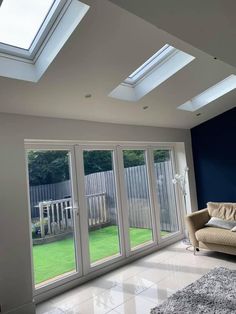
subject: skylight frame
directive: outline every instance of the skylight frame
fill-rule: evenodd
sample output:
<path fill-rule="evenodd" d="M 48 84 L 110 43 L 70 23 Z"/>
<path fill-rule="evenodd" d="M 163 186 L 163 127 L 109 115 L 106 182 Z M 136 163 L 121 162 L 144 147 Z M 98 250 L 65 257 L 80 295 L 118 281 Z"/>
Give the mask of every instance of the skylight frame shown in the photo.
<path fill-rule="evenodd" d="M 225 95 L 236 88 L 236 75 L 233 74 L 215 84 L 196 96 L 186 102 L 178 107 L 178 109 L 187 111 L 194 112 L 206 106 L 210 103 L 216 100 Z"/>
<path fill-rule="evenodd" d="M 172 46 L 168 44 L 166 44 L 147 60 L 139 67 L 124 80 L 123 84 L 128 84 L 133 86 L 140 82 L 145 76 L 150 74 L 151 71 L 155 68 L 162 62 L 175 53 L 177 49 Z"/>
<path fill-rule="evenodd" d="M 31 44 L 30 48 L 26 49 L 6 44 L 0 42 L 0 55 L 9 57 L 10 58 L 21 58 L 25 61 L 34 63 L 35 61 L 34 59 L 43 45 L 47 40 L 49 36 L 50 32 L 52 28 L 56 27 L 56 21 L 61 12 L 68 7 L 72 0 L 54 0 L 54 1 L 38 31 Z"/>
<path fill-rule="evenodd" d="M 67 41 L 78 26 L 89 10 L 90 6 L 79 0 L 69 0 L 71 1 L 66 1 L 66 3 L 60 12 L 45 39 L 33 59 L 28 59 L 24 57 L 18 57 L 8 54 L 0 53 L 0 76 L 15 79 L 33 82 L 38 82 Z"/>
<path fill-rule="evenodd" d="M 195 57 L 191 55 L 168 44 L 166 44 L 160 49 L 152 56 L 133 72 L 122 82 L 115 88 L 110 92 L 108 96 L 117 99 L 135 102 L 139 100 L 147 94 L 156 88 L 167 80 L 195 59 Z"/>

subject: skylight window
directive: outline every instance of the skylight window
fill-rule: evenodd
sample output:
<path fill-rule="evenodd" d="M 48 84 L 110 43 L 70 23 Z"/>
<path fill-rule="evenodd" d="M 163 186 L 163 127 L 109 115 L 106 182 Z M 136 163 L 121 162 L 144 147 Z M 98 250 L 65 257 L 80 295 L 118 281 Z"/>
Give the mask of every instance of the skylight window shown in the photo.
<path fill-rule="evenodd" d="M 0 8 L 0 52 L 19 57 L 22 57 L 26 59 L 33 60 L 53 27 L 59 15 L 74 0 L 4 0 Z"/>
<path fill-rule="evenodd" d="M 205 106 L 215 100 L 228 93 L 236 88 L 236 75 L 230 75 L 230 76 L 219 82 L 193 98 L 185 103 L 179 106 L 178 109 L 189 111 L 193 112 Z"/>
<path fill-rule="evenodd" d="M 192 56 L 167 44 L 166 44 L 132 73 L 117 87 L 108 95 L 111 97 L 131 101 L 137 101 L 143 97 L 148 93 L 161 84 L 193 60 L 196 58 Z"/>
<path fill-rule="evenodd" d="M 55 1 L 53 0 L 37 0 L 39 1 L 31 0 L 4 0 L 0 8 L 0 42 L 7 45 L 14 46 L 19 48 L 28 50 L 41 27 L 52 6 Z"/>
<path fill-rule="evenodd" d="M 88 11 L 89 6 L 78 0 L 3 0 L 0 9 L 0 75 L 7 77 L 35 82 L 39 80 L 70 36 Z"/>

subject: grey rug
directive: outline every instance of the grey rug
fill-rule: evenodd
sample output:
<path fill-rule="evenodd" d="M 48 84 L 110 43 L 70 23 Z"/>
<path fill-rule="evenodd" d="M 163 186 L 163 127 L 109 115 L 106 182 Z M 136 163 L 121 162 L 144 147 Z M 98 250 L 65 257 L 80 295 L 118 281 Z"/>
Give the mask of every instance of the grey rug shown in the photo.
<path fill-rule="evenodd" d="M 151 310 L 151 314 L 181 314 L 179 313 L 190 314 L 210 313 L 219 314 L 231 314 L 236 313 L 236 270 L 232 270 L 222 267 L 214 269 L 195 282 L 189 285 L 183 289 L 178 291 L 160 305 Z"/>

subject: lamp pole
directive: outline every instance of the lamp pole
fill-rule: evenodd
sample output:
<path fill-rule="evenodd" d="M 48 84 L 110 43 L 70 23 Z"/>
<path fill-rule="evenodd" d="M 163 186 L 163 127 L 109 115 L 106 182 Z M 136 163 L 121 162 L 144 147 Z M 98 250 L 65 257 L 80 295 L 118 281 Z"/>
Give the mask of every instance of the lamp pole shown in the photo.
<path fill-rule="evenodd" d="M 175 174 L 175 176 L 173 180 L 172 179 L 173 184 L 177 185 L 182 193 L 184 200 L 184 212 L 186 216 L 187 214 L 187 202 L 186 198 L 187 194 L 186 189 L 186 185 L 187 173 L 189 170 L 190 169 L 186 166 L 184 170 L 184 174 L 182 175 L 179 174 Z M 189 246 L 190 246 L 190 243 L 187 228 L 186 230 L 186 226 L 184 231 L 185 235 L 185 239 L 183 241 L 183 243 Z"/>

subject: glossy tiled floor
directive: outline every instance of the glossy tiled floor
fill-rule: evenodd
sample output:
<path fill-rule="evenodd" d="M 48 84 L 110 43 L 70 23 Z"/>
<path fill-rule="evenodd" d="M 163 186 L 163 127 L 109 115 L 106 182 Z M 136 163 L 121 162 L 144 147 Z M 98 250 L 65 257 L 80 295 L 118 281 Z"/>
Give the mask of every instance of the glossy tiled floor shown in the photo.
<path fill-rule="evenodd" d="M 81 286 L 65 293 L 37 306 L 36 311 L 37 314 L 103 314 L 108 313 L 115 314 L 120 313 L 129 314 L 138 313 L 142 314 L 149 313 L 151 308 L 155 306 L 164 300 L 177 290 L 182 288 L 198 279 L 204 274 L 216 266 L 224 266 L 232 269 L 236 269 L 236 257 L 212 252 L 201 251 L 195 257 L 191 251 L 186 251 L 184 246 L 181 242 L 170 246 L 119 269 Z"/>

